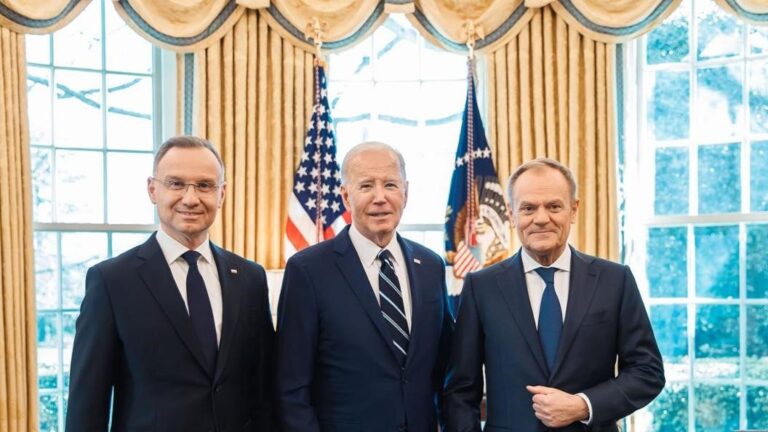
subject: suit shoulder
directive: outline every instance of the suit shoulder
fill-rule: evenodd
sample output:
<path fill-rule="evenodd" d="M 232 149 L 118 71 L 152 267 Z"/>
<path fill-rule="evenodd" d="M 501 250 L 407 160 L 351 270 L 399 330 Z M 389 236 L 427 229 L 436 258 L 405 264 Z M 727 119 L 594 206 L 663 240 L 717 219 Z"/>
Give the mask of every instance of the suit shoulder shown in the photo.
<path fill-rule="evenodd" d="M 238 266 L 242 268 L 248 269 L 253 271 L 261 273 L 266 272 L 263 266 L 256 262 L 224 249 L 219 247 L 218 250 L 229 262 Z"/>
<path fill-rule="evenodd" d="M 413 250 L 414 256 L 421 259 L 425 259 L 437 264 L 444 265 L 444 261 L 442 257 L 432 250 L 425 246 L 421 244 L 407 239 L 403 239 Z"/>
<path fill-rule="evenodd" d="M 286 267 L 287 267 L 289 263 L 297 264 L 302 263 L 310 263 L 319 261 L 327 263 L 328 259 L 333 255 L 334 246 L 333 245 L 333 238 L 308 247 L 297 252 L 289 258 Z"/>

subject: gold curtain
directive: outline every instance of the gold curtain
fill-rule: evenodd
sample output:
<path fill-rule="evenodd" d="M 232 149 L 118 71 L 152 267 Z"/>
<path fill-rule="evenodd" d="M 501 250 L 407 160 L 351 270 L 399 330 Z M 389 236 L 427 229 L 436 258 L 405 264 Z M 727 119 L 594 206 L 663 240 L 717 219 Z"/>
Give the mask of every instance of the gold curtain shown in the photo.
<path fill-rule="evenodd" d="M 581 251 L 614 260 L 618 258 L 618 234 L 615 165 L 615 102 L 614 87 L 615 65 L 615 45 L 594 41 L 582 35 L 547 6 L 537 10 L 528 25 L 508 44 L 488 55 L 489 120 L 489 136 L 500 179 L 506 179 L 519 164 L 536 157 L 546 156 L 560 160 L 573 170 L 578 184 L 581 203 L 578 221 L 572 229 L 571 242 Z"/>
<path fill-rule="evenodd" d="M 0 28 L 0 270 L 0 432 L 25 432 L 37 430 L 37 382 L 35 348 L 35 304 L 33 263 L 31 197 L 31 177 L 28 122 L 27 118 L 25 50 L 24 36 L 6 28 Z"/>
<path fill-rule="evenodd" d="M 283 266 L 283 236 L 288 200 L 293 180 L 293 173 L 300 157 L 313 98 L 313 56 L 290 43 L 268 26 L 264 17 L 257 10 L 248 10 L 222 39 L 208 48 L 194 53 L 193 133 L 211 140 L 220 150 L 225 164 L 227 185 L 226 197 L 220 216 L 212 229 L 212 239 L 225 248 L 260 263 L 269 269 Z M 185 64 L 184 57 L 179 55 L 178 64 L 183 75 Z"/>

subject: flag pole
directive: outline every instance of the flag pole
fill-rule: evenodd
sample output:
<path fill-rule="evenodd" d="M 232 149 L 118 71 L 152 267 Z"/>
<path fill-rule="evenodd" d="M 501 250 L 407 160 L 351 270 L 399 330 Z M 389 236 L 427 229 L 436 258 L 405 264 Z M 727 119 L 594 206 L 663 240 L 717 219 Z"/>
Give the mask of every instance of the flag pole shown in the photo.
<path fill-rule="evenodd" d="M 467 216 L 465 228 L 465 241 L 469 247 L 477 247 L 476 228 L 477 213 L 478 207 L 474 170 L 474 109 L 467 109 L 467 179 L 466 183 L 467 191 Z M 474 100 L 474 64 L 475 30 L 473 21 L 469 20 L 466 24 L 467 34 L 467 40 L 466 45 L 468 49 L 467 68 L 467 107 L 471 107 L 471 101 Z"/>
<path fill-rule="evenodd" d="M 323 64 L 322 49 L 323 27 L 318 19 L 315 16 L 310 24 L 313 43 L 315 47 L 315 58 L 313 63 L 314 79 L 314 102 L 313 109 L 317 115 L 315 128 L 319 131 L 321 127 L 321 117 L 320 68 Z M 324 240 L 324 235 L 322 213 L 324 209 L 321 207 L 323 195 L 322 190 L 322 176 L 318 174 L 316 181 L 315 210 L 315 219 L 316 241 L 318 243 Z M 318 173 L 321 173 L 321 168 L 322 160 L 318 157 L 315 162 L 315 167 Z M 318 146 L 323 145 L 320 142 Z"/>

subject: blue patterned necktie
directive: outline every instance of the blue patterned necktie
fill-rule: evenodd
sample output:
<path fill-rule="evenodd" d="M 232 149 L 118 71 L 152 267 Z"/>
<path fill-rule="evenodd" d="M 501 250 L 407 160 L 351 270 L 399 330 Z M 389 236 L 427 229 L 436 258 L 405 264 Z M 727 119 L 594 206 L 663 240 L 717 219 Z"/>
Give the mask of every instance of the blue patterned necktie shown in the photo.
<path fill-rule="evenodd" d="M 538 332 L 540 341 L 550 373 L 554 370 L 554 366 L 559 342 L 563 327 L 561 306 L 555 291 L 554 282 L 554 275 L 557 269 L 540 267 L 534 270 L 542 277 L 546 285 L 542 298 L 540 306 L 538 326 Z"/>
<path fill-rule="evenodd" d="M 218 352 L 218 345 L 213 313 L 209 297 L 202 277 L 198 268 L 198 257 L 200 257 L 200 253 L 191 250 L 182 254 L 182 258 L 189 264 L 189 268 L 186 281 L 187 289 L 187 300 L 190 318 L 197 335 L 210 373 L 214 373 L 216 360 Z"/>
<path fill-rule="evenodd" d="M 404 364 L 408 349 L 409 339 L 409 331 L 406 318 L 401 288 L 393 266 L 391 253 L 387 249 L 382 249 L 377 256 L 381 263 L 379 274 L 379 284 L 380 304 L 383 316 L 391 333 L 393 343 L 400 358 L 401 364 Z"/>

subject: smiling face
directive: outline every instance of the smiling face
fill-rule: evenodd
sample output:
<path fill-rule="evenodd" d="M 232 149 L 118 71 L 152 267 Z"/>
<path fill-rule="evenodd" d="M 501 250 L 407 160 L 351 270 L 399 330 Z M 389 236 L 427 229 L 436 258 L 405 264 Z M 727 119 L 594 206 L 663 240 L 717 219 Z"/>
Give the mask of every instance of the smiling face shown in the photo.
<path fill-rule="evenodd" d="M 189 148 L 175 147 L 168 150 L 158 162 L 154 179 L 148 179 L 148 192 L 151 200 L 156 206 L 161 226 L 168 235 L 191 249 L 195 249 L 205 240 L 208 228 L 213 224 L 218 210 L 224 201 L 225 183 L 208 194 L 199 193 L 194 187 L 187 187 L 179 191 L 169 189 L 163 182 L 171 180 L 186 183 L 209 183 L 218 184 L 223 182 L 221 168 L 217 159 L 211 151 L 202 147 Z"/>
<path fill-rule="evenodd" d="M 548 167 L 536 167 L 522 173 L 515 181 L 512 192 L 511 212 L 513 222 L 523 247 L 529 255 L 545 266 L 551 265 L 562 253 L 566 247 L 571 225 L 575 222 L 579 203 L 577 199 L 572 201 L 568 181 L 558 170 Z"/>
<path fill-rule="evenodd" d="M 403 210 L 407 201 L 407 183 L 403 177 L 399 159 L 394 153 L 386 148 L 372 147 L 357 152 L 345 163 L 348 167 L 344 176 L 344 183 L 341 187 L 342 198 L 347 209 L 351 211 L 353 224 L 358 231 L 373 242 L 382 247 L 386 246 L 392 238 L 401 218 Z"/>

